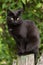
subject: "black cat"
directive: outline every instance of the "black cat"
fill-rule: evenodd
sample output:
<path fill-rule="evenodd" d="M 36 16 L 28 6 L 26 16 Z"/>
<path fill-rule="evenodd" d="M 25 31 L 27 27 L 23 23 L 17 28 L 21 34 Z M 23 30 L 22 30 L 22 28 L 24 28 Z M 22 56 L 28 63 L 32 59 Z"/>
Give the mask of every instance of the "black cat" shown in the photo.
<path fill-rule="evenodd" d="M 39 48 L 39 44 L 40 42 L 39 37 L 39 33 L 37 28 L 34 22 L 30 20 L 22 20 L 20 17 L 20 13 L 21 15 L 22 10 L 18 10 L 13 12 L 14 11 L 8 10 L 7 11 L 7 21 L 8 29 L 13 38 L 15 39 L 17 44 L 16 44 L 18 51 L 17 50 L 18 55 L 25 55 L 30 53 L 34 53 L 35 57 L 35 65 L 36 65 L 37 57 L 38 52 Z"/>

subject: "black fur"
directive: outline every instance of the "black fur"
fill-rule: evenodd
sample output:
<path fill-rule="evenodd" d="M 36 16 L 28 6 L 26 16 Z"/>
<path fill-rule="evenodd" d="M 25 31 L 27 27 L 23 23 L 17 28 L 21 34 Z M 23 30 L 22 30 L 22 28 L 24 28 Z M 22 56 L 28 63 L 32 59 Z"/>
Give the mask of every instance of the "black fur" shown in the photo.
<path fill-rule="evenodd" d="M 8 29 L 13 38 L 15 39 L 17 44 L 16 43 L 17 47 L 18 51 L 17 50 L 18 55 L 25 55 L 30 53 L 34 53 L 35 55 L 35 65 L 36 65 L 37 57 L 38 52 L 39 48 L 39 42 L 40 44 L 39 39 L 39 33 L 37 28 L 34 22 L 30 20 L 22 20 L 19 16 L 21 14 L 21 10 L 14 11 L 14 12 L 10 10 L 8 10 L 7 13 L 7 21 Z M 19 17 L 21 19 L 17 20 L 18 16 Z M 13 18 L 13 20 L 10 19 Z"/>

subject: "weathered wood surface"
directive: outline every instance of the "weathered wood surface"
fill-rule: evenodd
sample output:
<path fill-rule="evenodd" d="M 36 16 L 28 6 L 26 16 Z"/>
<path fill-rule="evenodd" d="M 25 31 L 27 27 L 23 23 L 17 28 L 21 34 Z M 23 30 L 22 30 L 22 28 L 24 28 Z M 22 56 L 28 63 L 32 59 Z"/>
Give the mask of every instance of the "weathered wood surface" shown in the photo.
<path fill-rule="evenodd" d="M 30 65 L 31 64 L 32 65 L 33 64 L 34 65 L 34 59 L 33 58 L 35 57 L 33 55 L 26 55 L 26 56 L 18 57 L 18 59 L 13 61 L 13 65 L 18 65 L 20 63 L 20 65 L 26 64 L 25 65 Z M 39 59 L 38 59 L 38 62 L 37 65 L 43 65 L 43 52 Z M 16 64 L 16 63 L 18 63 Z M 24 63 L 22 64 L 22 63 Z M 30 63 L 30 64 L 29 63 Z"/>
<path fill-rule="evenodd" d="M 29 54 L 31 55 L 22 56 L 18 56 L 17 62 L 18 60 L 18 65 L 34 65 L 34 54 Z"/>
<path fill-rule="evenodd" d="M 34 54 L 29 54 L 31 55 L 19 56 L 18 55 L 17 62 L 16 64 L 13 63 L 13 65 L 30 65 L 34 65 Z"/>
<path fill-rule="evenodd" d="M 17 65 L 17 60 L 13 59 L 13 64 L 11 65 Z"/>
<path fill-rule="evenodd" d="M 38 61 L 37 65 L 43 65 L 43 52 L 42 54 L 38 60 Z"/>

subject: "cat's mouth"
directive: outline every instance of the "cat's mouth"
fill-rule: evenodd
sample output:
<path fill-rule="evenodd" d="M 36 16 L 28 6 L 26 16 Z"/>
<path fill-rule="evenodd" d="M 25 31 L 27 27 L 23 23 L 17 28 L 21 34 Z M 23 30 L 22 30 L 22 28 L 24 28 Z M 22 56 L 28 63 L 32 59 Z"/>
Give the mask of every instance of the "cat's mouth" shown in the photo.
<path fill-rule="evenodd" d="M 23 22 L 17 21 L 16 21 L 15 20 L 14 25 L 19 25 Z"/>

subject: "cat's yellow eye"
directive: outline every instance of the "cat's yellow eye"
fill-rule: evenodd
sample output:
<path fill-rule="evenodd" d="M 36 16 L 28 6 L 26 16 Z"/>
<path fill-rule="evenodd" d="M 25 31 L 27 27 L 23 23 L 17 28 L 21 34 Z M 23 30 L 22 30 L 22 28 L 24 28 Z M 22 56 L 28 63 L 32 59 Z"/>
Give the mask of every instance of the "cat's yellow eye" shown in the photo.
<path fill-rule="evenodd" d="M 12 21 L 15 19 L 11 18 Z"/>
<path fill-rule="evenodd" d="M 17 18 L 17 22 L 19 19 L 20 18 Z"/>

